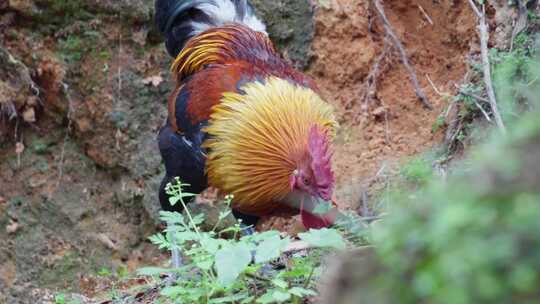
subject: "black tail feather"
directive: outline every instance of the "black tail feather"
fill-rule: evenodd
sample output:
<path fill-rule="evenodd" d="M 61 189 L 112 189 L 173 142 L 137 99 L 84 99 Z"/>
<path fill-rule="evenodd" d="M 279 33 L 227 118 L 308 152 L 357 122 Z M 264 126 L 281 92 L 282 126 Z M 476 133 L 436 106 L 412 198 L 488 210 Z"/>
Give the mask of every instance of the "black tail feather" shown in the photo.
<path fill-rule="evenodd" d="M 247 0 L 156 0 L 155 5 L 155 20 L 158 27 L 165 37 L 167 51 L 172 57 L 176 57 L 190 38 L 209 28 L 221 25 L 230 22 L 235 22 L 242 23 L 255 30 L 260 31 L 265 31 L 264 25 L 254 14 L 254 12 Z"/>

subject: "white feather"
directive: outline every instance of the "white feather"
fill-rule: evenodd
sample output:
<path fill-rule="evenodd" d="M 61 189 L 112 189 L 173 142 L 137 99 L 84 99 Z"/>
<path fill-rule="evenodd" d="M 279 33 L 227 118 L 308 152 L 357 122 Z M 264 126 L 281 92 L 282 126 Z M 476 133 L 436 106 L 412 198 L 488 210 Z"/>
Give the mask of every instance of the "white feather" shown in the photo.
<path fill-rule="evenodd" d="M 192 22 L 191 24 L 194 29 L 192 34 L 196 35 L 204 31 L 217 25 L 218 26 L 233 22 L 241 23 L 254 30 L 267 34 L 265 25 L 259 18 L 252 13 L 245 12 L 242 19 L 237 15 L 236 8 L 233 2 L 229 0 L 214 0 L 214 3 L 204 3 L 197 6 L 197 8 L 209 16 L 212 20 L 214 24 L 209 24 L 198 22 Z"/>

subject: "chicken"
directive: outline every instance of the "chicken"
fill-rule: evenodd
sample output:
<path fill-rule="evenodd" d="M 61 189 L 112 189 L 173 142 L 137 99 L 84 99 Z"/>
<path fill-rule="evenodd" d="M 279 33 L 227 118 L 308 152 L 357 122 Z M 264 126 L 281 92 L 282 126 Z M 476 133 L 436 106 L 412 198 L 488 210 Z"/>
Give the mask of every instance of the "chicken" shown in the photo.
<path fill-rule="evenodd" d="M 162 208 L 168 211 L 180 211 L 181 205 L 170 206 L 164 187 L 176 178 L 189 185 L 184 191 L 198 194 L 210 186 L 234 197 L 232 207 L 235 216 L 242 219 L 245 224 L 254 225 L 259 217 L 285 210 L 294 210 L 301 213 L 302 222 L 306 228 L 320 228 L 332 225 L 334 213 L 320 214 L 315 208 L 321 202 L 332 202 L 335 178 L 331 166 L 332 150 L 331 145 L 337 126 L 332 107 L 323 100 L 314 81 L 294 68 L 277 53 L 265 30 L 265 26 L 255 15 L 252 6 L 244 0 L 156 0 L 156 22 L 165 39 L 167 51 L 174 59 L 171 70 L 176 80 L 176 88 L 169 97 L 168 119 L 158 135 L 159 147 L 167 171 L 161 184 L 159 195 Z"/>

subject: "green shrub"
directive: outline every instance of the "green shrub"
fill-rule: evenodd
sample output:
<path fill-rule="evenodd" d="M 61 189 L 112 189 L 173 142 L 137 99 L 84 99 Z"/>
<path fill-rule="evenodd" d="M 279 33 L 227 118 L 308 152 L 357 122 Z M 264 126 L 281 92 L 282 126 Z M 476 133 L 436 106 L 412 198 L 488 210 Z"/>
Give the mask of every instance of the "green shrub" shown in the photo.
<path fill-rule="evenodd" d="M 180 248 L 184 257 L 184 265 L 177 269 L 168 269 L 152 267 L 140 269 L 138 274 L 157 277 L 164 272 L 176 273 L 179 278 L 173 284 L 162 289 L 160 293 L 164 299 L 185 303 L 304 303 L 304 298 L 316 295 L 315 289 L 315 279 L 321 271 L 321 249 L 345 249 L 345 242 L 337 230 L 331 229 L 310 230 L 309 232 L 299 234 L 301 239 L 317 249 L 311 251 L 308 257 L 292 257 L 286 267 L 277 269 L 271 267 L 270 263 L 280 258 L 291 241 L 290 237 L 284 237 L 277 231 L 270 231 L 248 235 L 242 235 L 242 228 L 238 225 L 221 229 L 219 223 L 229 215 L 230 211 L 224 211 L 220 213 L 218 222 L 211 231 L 201 231 L 204 215 L 193 215 L 182 199 L 194 195 L 182 191 L 183 185 L 177 178 L 176 183 L 168 185 L 167 192 L 170 196 L 169 200 L 171 204 L 182 204 L 186 211 L 186 216 L 173 212 L 161 212 L 161 219 L 169 225 L 165 232 L 153 236 L 149 239 L 161 249 Z M 233 233 L 233 238 L 224 240 L 221 236 Z M 232 197 L 228 197 L 226 203 L 230 204 Z"/>
<path fill-rule="evenodd" d="M 409 195 L 397 195 L 387 218 L 376 225 L 373 231 L 373 239 L 382 272 L 369 284 L 377 284 L 385 289 L 387 298 L 380 302 L 402 303 L 539 303 L 540 267 L 540 125 L 538 112 L 527 114 L 511 131 L 508 138 L 502 138 L 498 135 L 474 153 L 470 160 L 446 182 L 442 181 L 429 183 L 427 187 Z"/>

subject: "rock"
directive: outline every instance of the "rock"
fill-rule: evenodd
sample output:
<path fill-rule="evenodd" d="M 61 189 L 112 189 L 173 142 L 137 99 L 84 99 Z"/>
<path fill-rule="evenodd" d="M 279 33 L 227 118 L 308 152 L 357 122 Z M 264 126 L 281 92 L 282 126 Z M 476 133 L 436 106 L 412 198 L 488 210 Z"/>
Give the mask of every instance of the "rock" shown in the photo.
<path fill-rule="evenodd" d="M 8 0 L 7 3 L 7 7 L 25 16 L 31 16 L 37 13 L 37 8 L 33 0 Z"/>
<path fill-rule="evenodd" d="M 91 11 L 95 11 L 107 14 L 116 14 L 130 19 L 137 22 L 146 22 L 150 21 L 153 15 L 154 7 L 154 1 L 136 0 L 85 0 L 83 5 Z"/>
<path fill-rule="evenodd" d="M 154 6 L 153 1 L 137 0 L 81 0 L 75 1 L 67 0 L 8 0 L 7 7 L 26 17 L 44 19 L 41 21 L 51 21 L 50 16 L 61 16 L 69 18 L 80 17 L 86 12 L 97 13 L 111 15 L 117 15 L 122 17 L 126 20 L 141 23 L 150 21 L 153 15 Z"/>
<path fill-rule="evenodd" d="M 34 97 L 31 89 L 36 86 L 31 79 L 29 69 L 20 61 L 4 48 L 0 46 L 0 65 L 3 69 L 0 69 L 0 117 L 7 116 L 9 120 L 19 115 L 27 103 L 30 100 Z"/>
<path fill-rule="evenodd" d="M 314 35 L 314 24 L 313 17 L 315 12 L 310 0 L 278 0 L 274 1 L 260 0 L 252 0 L 251 2 L 255 8 L 257 15 L 263 19 L 267 27 L 270 37 L 286 58 L 290 59 L 297 67 L 306 69 L 309 64 L 312 57 L 311 50 L 311 46 Z"/>
<path fill-rule="evenodd" d="M 9 234 L 14 234 L 19 230 L 20 226 L 18 222 L 13 220 L 10 220 L 9 224 L 6 227 L 6 232 Z"/>
<path fill-rule="evenodd" d="M 36 120 L 35 111 L 33 107 L 30 107 L 25 110 L 24 111 L 22 115 L 24 121 L 29 123 L 33 123 L 37 121 Z"/>

